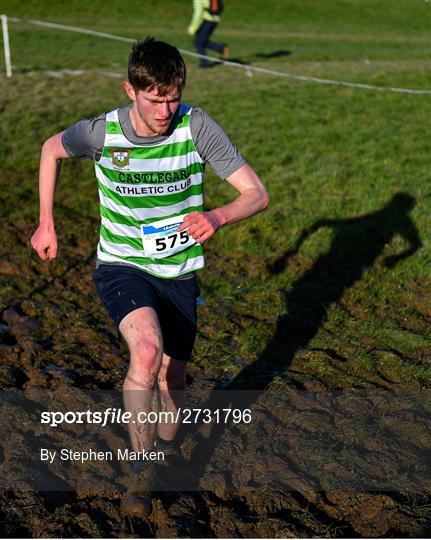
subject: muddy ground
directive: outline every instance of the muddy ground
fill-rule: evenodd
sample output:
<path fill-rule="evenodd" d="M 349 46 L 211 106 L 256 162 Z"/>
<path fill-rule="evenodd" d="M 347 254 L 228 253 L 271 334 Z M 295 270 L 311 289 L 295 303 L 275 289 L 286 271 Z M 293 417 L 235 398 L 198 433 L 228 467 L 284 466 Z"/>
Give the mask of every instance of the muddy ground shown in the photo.
<path fill-rule="evenodd" d="M 91 431 L 72 426 L 62 429 L 41 427 L 38 417 L 41 410 L 80 410 L 90 401 L 118 399 L 127 363 L 127 353 L 97 298 L 91 279 L 95 247 L 83 238 L 97 224 L 81 220 L 82 232 L 67 233 L 65 224 L 63 258 L 56 264 L 41 265 L 28 249 L 28 229 L 25 223 L 5 226 L 4 250 L 10 254 L 0 262 L 1 294 L 0 349 L 1 420 L 0 473 L 3 491 L 0 506 L 1 533 L 6 537 L 275 537 L 399 537 L 428 536 L 431 532 L 431 435 L 430 424 L 431 396 L 427 389 L 407 385 L 401 389 L 391 381 L 367 381 L 355 388 L 329 388 L 300 369 L 303 360 L 315 354 L 334 367 L 345 360 L 329 349 L 316 351 L 306 345 L 315 329 L 305 329 L 301 341 L 301 328 L 296 326 L 296 344 L 290 346 L 287 337 L 290 322 L 286 318 L 274 316 L 270 338 L 253 364 L 239 364 L 228 375 L 214 363 L 192 363 L 188 375 L 188 401 L 195 406 L 214 408 L 222 406 L 251 410 L 252 423 L 184 426 L 180 434 L 181 450 L 170 466 L 158 465 L 158 490 L 154 497 L 152 514 L 147 521 L 123 519 L 118 510 L 122 490 L 121 465 L 101 463 L 89 466 L 41 465 L 36 452 L 44 444 L 74 447 L 90 444 L 99 449 L 121 445 L 125 435 L 123 428 Z M 227 317 L 241 333 L 242 316 L 229 306 L 220 306 L 216 317 Z M 207 306 L 200 307 L 202 318 L 211 324 L 212 310 Z M 201 328 L 198 340 L 205 341 L 209 328 Z M 381 350 L 382 358 L 395 352 Z"/>

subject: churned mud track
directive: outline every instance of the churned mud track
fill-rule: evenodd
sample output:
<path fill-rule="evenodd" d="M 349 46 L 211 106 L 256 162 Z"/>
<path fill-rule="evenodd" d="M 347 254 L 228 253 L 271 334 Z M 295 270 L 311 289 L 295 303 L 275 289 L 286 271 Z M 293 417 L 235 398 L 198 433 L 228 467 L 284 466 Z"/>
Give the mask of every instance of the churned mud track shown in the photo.
<path fill-rule="evenodd" d="M 1 420 L 0 476 L 3 480 L 0 513 L 4 536 L 139 537 L 189 537 L 402 536 L 430 535 L 429 518 L 431 495 L 429 460 L 431 445 L 430 415 L 431 403 L 429 391 L 412 387 L 401 390 L 392 382 L 379 376 L 354 388 L 341 385 L 332 391 L 312 378 L 304 367 L 308 358 L 316 356 L 339 371 L 341 381 L 347 358 L 329 347 L 310 347 L 310 340 L 322 324 L 325 304 L 338 302 L 355 315 L 356 306 L 343 300 L 341 292 L 364 271 L 363 258 L 346 275 L 330 276 L 323 260 L 285 293 L 289 311 L 297 316 L 273 318 L 274 335 L 254 363 L 239 368 L 236 376 L 221 384 L 216 364 L 207 370 L 197 363 L 190 367 L 188 399 L 195 406 L 250 408 L 252 423 L 184 426 L 181 433 L 181 454 L 172 461 L 171 467 L 158 466 L 159 491 L 155 495 L 152 514 L 147 521 L 123 519 L 118 510 L 122 487 L 120 467 L 102 462 L 90 467 L 34 465 L 29 451 L 43 444 L 70 446 L 93 443 L 98 448 L 123 444 L 126 430 L 118 426 L 106 433 L 102 430 L 86 432 L 73 425 L 64 430 L 43 431 L 37 421 L 39 411 L 59 407 L 74 409 L 87 403 L 90 390 L 99 394 L 101 401 L 121 389 L 128 357 L 97 297 L 90 277 L 94 261 L 93 242 L 83 233 L 96 225 L 80 216 L 77 224 L 72 216 L 65 220 L 63 258 L 53 265 L 42 265 L 29 253 L 27 224 L 6 225 L 0 274 L 1 297 L 0 348 Z M 325 295 L 313 312 L 313 299 L 304 301 L 304 292 L 321 279 L 326 279 Z M 423 289 L 410 295 L 425 318 L 430 318 Z M 223 314 L 241 331 L 242 315 L 229 308 Z M 204 307 L 206 319 L 217 326 L 216 315 Z M 405 321 L 411 332 L 422 332 L 419 323 Z M 275 261 L 272 272 L 282 272 L 284 260 Z M 293 325 L 295 339 L 287 343 L 287 328 Z M 396 355 L 398 351 L 381 350 L 378 355 Z M 429 362 L 423 350 L 416 362 Z"/>

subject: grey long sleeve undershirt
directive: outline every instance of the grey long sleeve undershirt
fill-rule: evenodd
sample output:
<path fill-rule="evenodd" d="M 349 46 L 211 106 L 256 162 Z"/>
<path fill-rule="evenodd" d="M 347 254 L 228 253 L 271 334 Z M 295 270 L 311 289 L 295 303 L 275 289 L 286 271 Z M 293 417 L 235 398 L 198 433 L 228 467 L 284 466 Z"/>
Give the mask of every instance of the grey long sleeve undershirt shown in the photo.
<path fill-rule="evenodd" d="M 214 173 L 222 179 L 226 179 L 243 165 L 245 160 L 224 131 L 217 123 L 200 108 L 193 108 L 190 120 L 190 127 L 193 141 L 197 151 L 204 162 L 209 164 Z M 82 120 L 64 132 L 62 139 L 63 145 L 70 157 L 86 158 L 97 161 L 100 159 L 105 139 L 105 113 L 95 118 Z M 165 141 L 170 135 L 171 131 L 164 135 L 158 135 L 154 137 L 143 137 L 136 134 L 131 123 L 129 112 L 131 105 L 119 108 L 119 119 L 126 138 L 133 144 L 140 145 L 153 144 Z M 171 129 L 175 127 L 175 117 L 171 125 Z"/>

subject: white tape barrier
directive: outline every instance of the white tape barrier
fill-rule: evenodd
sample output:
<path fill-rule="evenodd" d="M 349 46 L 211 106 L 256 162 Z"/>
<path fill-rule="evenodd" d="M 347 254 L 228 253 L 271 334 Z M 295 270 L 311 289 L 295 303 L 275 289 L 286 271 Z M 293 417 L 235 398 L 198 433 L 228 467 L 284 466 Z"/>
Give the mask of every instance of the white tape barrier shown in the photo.
<path fill-rule="evenodd" d="M 179 49 L 182 54 L 193 57 L 205 59 L 222 64 L 229 67 L 243 69 L 247 75 L 251 76 L 253 72 L 263 73 L 279 77 L 288 78 L 301 81 L 312 82 L 320 84 L 335 85 L 368 90 L 384 92 L 392 92 L 412 94 L 431 94 L 431 90 L 425 89 L 413 89 L 393 87 L 386 87 L 343 81 L 296 75 L 255 66 L 242 64 L 198 54 L 184 49 Z M 30 19 L 25 19 L 13 17 L 9 17 L 9 20 L 16 23 L 25 23 L 50 28 L 63 30 L 111 39 L 124 42 L 135 43 L 136 39 L 124 37 L 102 32 L 77 27 L 42 21 Z"/>

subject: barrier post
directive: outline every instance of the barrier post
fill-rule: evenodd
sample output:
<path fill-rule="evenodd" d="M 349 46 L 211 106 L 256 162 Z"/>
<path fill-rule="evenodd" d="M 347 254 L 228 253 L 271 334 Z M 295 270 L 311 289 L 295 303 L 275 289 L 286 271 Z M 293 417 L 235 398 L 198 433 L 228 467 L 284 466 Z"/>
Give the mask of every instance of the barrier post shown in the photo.
<path fill-rule="evenodd" d="M 6 71 L 6 75 L 8 78 L 12 77 L 12 68 L 11 63 L 10 46 L 9 41 L 8 24 L 7 17 L 4 13 L 0 17 L 1 18 L 4 49 L 5 61 Z"/>

